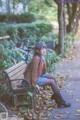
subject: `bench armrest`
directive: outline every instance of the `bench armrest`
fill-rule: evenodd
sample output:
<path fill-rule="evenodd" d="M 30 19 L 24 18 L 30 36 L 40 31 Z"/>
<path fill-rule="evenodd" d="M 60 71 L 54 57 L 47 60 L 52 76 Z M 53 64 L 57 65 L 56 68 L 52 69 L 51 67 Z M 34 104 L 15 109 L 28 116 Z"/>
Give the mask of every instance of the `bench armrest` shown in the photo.
<path fill-rule="evenodd" d="M 9 81 L 13 82 L 11 81 L 17 81 L 17 82 L 21 81 L 21 85 L 19 86 L 24 87 L 31 87 L 33 86 L 29 83 L 30 82 L 24 79 L 12 79 Z"/>
<path fill-rule="evenodd" d="M 28 81 L 24 79 L 12 79 L 9 81 L 25 81 L 30 84 L 29 81 Z"/>

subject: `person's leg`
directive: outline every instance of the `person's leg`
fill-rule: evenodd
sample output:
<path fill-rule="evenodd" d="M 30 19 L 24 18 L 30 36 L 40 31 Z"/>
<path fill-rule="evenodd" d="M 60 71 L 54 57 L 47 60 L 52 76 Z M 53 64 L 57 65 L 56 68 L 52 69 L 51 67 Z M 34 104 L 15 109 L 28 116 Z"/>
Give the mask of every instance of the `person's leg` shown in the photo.
<path fill-rule="evenodd" d="M 55 76 L 53 74 L 47 73 L 46 75 L 48 79 L 53 79 L 57 85 L 57 82 Z"/>
<path fill-rule="evenodd" d="M 41 78 L 39 81 L 41 80 L 40 86 L 43 86 L 50 85 L 54 94 L 52 95 L 51 99 L 55 99 L 56 103 L 57 103 L 58 107 L 67 107 L 71 106 L 71 104 L 67 104 L 63 98 L 60 92 L 58 87 L 53 79 Z"/>
<path fill-rule="evenodd" d="M 39 76 L 38 83 L 36 83 L 40 86 L 45 86 L 50 85 L 52 89 L 53 93 L 60 93 L 60 92 L 56 83 L 54 79 L 48 79 L 46 74 L 42 75 L 40 78 Z"/>
<path fill-rule="evenodd" d="M 60 93 L 59 88 L 58 87 L 53 79 L 48 79 L 44 80 L 41 86 L 45 86 L 50 85 L 52 89 L 53 93 L 61 94 Z"/>

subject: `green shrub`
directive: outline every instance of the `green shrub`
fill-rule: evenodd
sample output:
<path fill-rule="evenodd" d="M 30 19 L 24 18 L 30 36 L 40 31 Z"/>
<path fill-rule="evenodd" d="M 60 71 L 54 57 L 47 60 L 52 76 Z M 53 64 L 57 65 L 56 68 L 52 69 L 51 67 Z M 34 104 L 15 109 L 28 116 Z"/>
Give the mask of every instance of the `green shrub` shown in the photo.
<path fill-rule="evenodd" d="M 27 14 L 23 14 L 19 16 L 20 18 L 19 23 L 27 23 L 25 22 L 29 23 L 33 22 L 37 19 L 36 18 L 35 14 L 31 13 L 25 13 Z"/>
<path fill-rule="evenodd" d="M 39 22 L 41 23 L 36 23 L 37 28 L 41 29 L 40 30 L 40 34 L 41 32 L 43 36 L 44 35 L 52 31 L 53 29 L 52 25 L 49 23 L 41 22 L 43 23 Z"/>
<path fill-rule="evenodd" d="M 57 4 L 52 0 L 46 0 L 48 1 L 44 0 L 30 0 L 30 3 L 29 10 L 36 14 L 39 20 L 45 20 L 52 21 L 57 20 Z"/>
<path fill-rule="evenodd" d="M 0 22 L 5 22 L 7 18 L 7 15 L 5 14 L 0 14 Z"/>
<path fill-rule="evenodd" d="M 4 40 L 0 45 L 0 58 L 1 56 L 0 63 L 0 78 L 2 78 L 2 71 L 7 68 L 15 64 L 20 61 L 21 61 L 22 53 L 21 53 L 14 49 L 15 45 L 16 44 L 12 41 L 11 40 L 9 41 Z"/>
<path fill-rule="evenodd" d="M 22 40 L 24 39 L 29 40 L 33 43 L 35 42 L 33 41 L 38 41 L 42 38 L 41 37 L 45 35 L 46 37 L 51 31 L 52 33 L 53 28 L 51 24 L 50 23 L 40 22 L 36 22 L 34 23 L 20 24 L 8 25 L 5 23 L 2 28 L 0 26 L 0 36 L 3 36 L 3 34 L 8 35 L 10 35 L 10 37 L 13 41 Z"/>
<path fill-rule="evenodd" d="M 3 85 L 1 85 L 0 88 L 0 96 L 1 96 L 6 92 L 7 88 L 5 84 Z"/>
<path fill-rule="evenodd" d="M 18 37 L 18 30 L 16 26 L 10 25 L 9 27 L 8 25 L 7 33 L 10 37 L 12 40 L 17 41 Z"/>
<path fill-rule="evenodd" d="M 8 15 L 6 14 L 2 15 L 1 13 L 0 17 L 0 22 L 5 22 L 18 23 L 30 23 L 36 20 L 36 18 L 35 14 L 31 13 L 27 13 L 23 14 L 19 14 L 21 15 L 17 14 L 12 14 Z"/>
<path fill-rule="evenodd" d="M 47 35 L 43 35 L 40 40 L 45 42 L 49 41 L 53 41 L 57 44 L 58 39 L 58 35 L 56 35 L 51 32 L 50 31 Z"/>
<path fill-rule="evenodd" d="M 54 52 L 52 53 L 48 52 L 46 56 L 47 66 L 47 72 L 54 72 L 56 66 L 55 65 L 56 62 L 60 60 L 60 57 Z"/>
<path fill-rule="evenodd" d="M 1 24 L 0 22 L 0 36 L 4 36 L 8 34 L 7 33 L 8 25 L 6 23 L 2 22 Z"/>
<path fill-rule="evenodd" d="M 74 44 L 73 46 L 74 41 L 74 37 L 73 33 L 69 33 L 71 34 L 67 34 L 65 38 L 65 40 L 64 47 L 65 47 L 64 51 L 65 55 L 69 53 L 73 48 Z"/>

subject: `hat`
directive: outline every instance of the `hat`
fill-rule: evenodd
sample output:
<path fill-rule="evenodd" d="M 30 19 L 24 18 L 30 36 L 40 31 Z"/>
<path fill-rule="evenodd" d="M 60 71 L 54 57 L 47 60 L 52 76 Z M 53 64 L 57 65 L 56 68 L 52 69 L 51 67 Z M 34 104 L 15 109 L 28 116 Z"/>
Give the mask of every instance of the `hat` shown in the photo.
<path fill-rule="evenodd" d="M 35 48 L 39 49 L 44 48 L 46 48 L 47 47 L 45 43 L 46 42 L 39 41 L 41 42 L 38 42 L 35 46 Z"/>

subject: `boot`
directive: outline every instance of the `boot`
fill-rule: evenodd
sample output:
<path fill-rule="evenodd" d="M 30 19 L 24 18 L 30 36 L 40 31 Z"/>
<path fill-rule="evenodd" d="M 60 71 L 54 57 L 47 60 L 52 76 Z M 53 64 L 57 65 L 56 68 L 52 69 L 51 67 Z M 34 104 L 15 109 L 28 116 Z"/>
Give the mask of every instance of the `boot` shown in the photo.
<path fill-rule="evenodd" d="M 66 103 L 66 101 L 62 98 L 61 94 L 57 95 L 59 94 L 55 93 L 51 96 L 51 100 L 53 100 L 54 99 L 57 104 L 57 107 L 61 107 L 59 108 L 66 107 L 70 107 L 72 105 L 70 103 Z"/>

